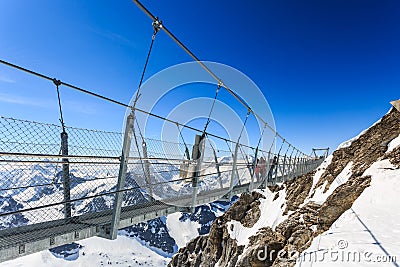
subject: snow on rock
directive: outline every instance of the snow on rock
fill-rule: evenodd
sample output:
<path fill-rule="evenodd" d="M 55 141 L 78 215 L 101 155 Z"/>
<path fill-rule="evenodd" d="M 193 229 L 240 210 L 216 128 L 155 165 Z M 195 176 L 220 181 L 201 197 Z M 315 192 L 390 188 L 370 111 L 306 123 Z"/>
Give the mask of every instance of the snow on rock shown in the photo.
<path fill-rule="evenodd" d="M 333 155 L 329 155 L 318 168 L 316 172 L 313 177 L 313 181 L 312 190 L 311 188 L 310 193 L 312 192 L 322 175 L 325 171 L 326 167 L 330 165 L 332 161 L 333 157 Z"/>
<path fill-rule="evenodd" d="M 386 152 L 387 154 L 391 152 L 396 148 L 400 146 L 400 133 L 399 136 L 391 141 L 388 145 L 388 148 Z"/>
<path fill-rule="evenodd" d="M 399 266 L 389 261 L 392 259 L 400 260 L 400 241 L 398 237 L 400 236 L 400 203 L 397 198 L 400 194 L 400 169 L 396 169 L 388 160 L 382 160 L 374 163 L 371 167 L 366 170 L 363 175 L 371 175 L 371 184 L 354 203 L 352 208 L 343 213 L 335 223 L 331 226 L 329 230 L 314 239 L 311 245 L 302 255 L 296 266 L 300 267 L 317 266 Z M 337 250 L 340 256 L 349 254 L 358 256 L 356 259 L 350 258 L 350 260 L 329 256 Z M 310 262 L 310 254 L 313 258 Z M 324 254 L 326 259 L 322 260 Z"/>
<path fill-rule="evenodd" d="M 315 191 L 314 196 L 309 199 L 309 200 L 314 202 L 318 204 L 320 204 L 324 203 L 328 196 L 330 196 L 335 189 L 339 186 L 343 184 L 348 181 L 352 174 L 352 169 L 353 163 L 354 162 L 350 161 L 343 170 L 335 179 L 333 183 L 332 183 L 327 191 L 325 191 L 325 188 L 327 184 L 327 180 L 322 186 L 316 188 Z M 317 176 L 317 172 L 315 176 Z"/>
<path fill-rule="evenodd" d="M 181 222 L 180 219 L 182 215 L 180 212 L 169 215 L 167 218 L 166 224 L 170 235 L 175 241 L 178 247 L 179 248 L 180 248 L 185 246 L 187 242 L 196 237 L 199 235 L 198 230 L 201 226 L 198 222 L 194 222 L 190 220 L 188 220 Z"/>
<path fill-rule="evenodd" d="M 351 139 L 344 142 L 339 145 L 336 150 L 338 150 L 344 148 L 350 147 L 353 142 L 363 135 L 371 128 L 381 122 L 382 119 L 380 119 L 373 124 L 373 125 L 368 128 L 364 130 L 355 137 L 351 138 Z M 389 114 L 391 110 L 390 111 L 386 114 Z"/>
<path fill-rule="evenodd" d="M 283 215 L 285 210 L 286 196 L 286 190 L 281 190 L 276 193 L 273 193 L 268 190 L 256 190 L 260 193 L 265 196 L 265 199 L 260 198 L 260 203 L 259 207 L 262 212 L 257 222 L 251 227 L 247 227 L 243 226 L 241 222 L 233 220 L 227 223 L 227 227 L 230 238 L 236 240 L 239 246 L 242 245 L 247 245 L 249 241 L 249 237 L 253 236 L 257 233 L 260 228 L 268 226 L 274 229 L 277 225 L 283 221 L 289 216 Z M 275 200 L 277 193 L 279 195 Z"/>

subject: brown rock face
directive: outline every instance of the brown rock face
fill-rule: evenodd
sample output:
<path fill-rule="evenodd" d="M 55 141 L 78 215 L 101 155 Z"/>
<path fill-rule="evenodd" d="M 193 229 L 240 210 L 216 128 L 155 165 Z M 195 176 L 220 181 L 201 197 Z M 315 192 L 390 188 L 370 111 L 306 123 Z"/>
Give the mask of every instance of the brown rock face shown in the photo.
<path fill-rule="evenodd" d="M 274 261 L 277 256 L 277 253 L 283 249 L 285 244 L 285 238 L 281 234 L 274 232 L 270 227 L 266 227 L 260 229 L 255 236 L 250 237 L 248 246 L 245 253 L 242 256 L 239 262 L 237 262 L 236 266 L 252 267 L 255 266 L 272 266 Z"/>
<path fill-rule="evenodd" d="M 324 190 L 327 191 L 335 179 L 343 170 L 349 162 L 353 161 L 352 174 L 347 182 L 337 187 L 321 206 L 313 202 L 304 203 L 311 189 L 313 181 L 313 174 L 304 175 L 282 186 L 269 187 L 269 194 L 275 194 L 275 199 L 282 191 L 286 189 L 286 213 L 292 212 L 288 218 L 277 226 L 274 230 L 267 226 L 260 229 L 257 234 L 249 238 L 249 242 L 246 247 L 238 246 L 236 240 L 231 239 L 228 230 L 228 221 L 235 220 L 241 222 L 243 226 L 251 227 L 258 221 L 261 212 L 259 207 L 260 201 L 264 196 L 258 193 L 243 194 L 237 202 L 212 224 L 209 236 L 198 237 L 190 242 L 174 256 L 169 266 L 213 266 L 218 262 L 220 266 L 276 266 L 295 266 L 295 259 L 291 253 L 295 251 L 299 254 L 309 247 L 313 239 L 326 230 L 347 210 L 352 206 L 354 202 L 370 184 L 371 176 L 363 176 L 364 171 L 378 160 L 387 158 L 395 165 L 400 167 L 400 147 L 385 155 L 388 143 L 400 134 L 400 112 L 393 109 L 380 122 L 369 129 L 348 147 L 340 149 L 334 152 L 331 164 L 327 167 L 316 187 L 323 185 L 327 180 L 327 185 Z"/>
<path fill-rule="evenodd" d="M 349 147 L 339 149 L 334 152 L 332 162 L 321 177 L 317 184 L 317 188 L 322 185 L 327 181 L 328 182 L 324 190 L 325 193 L 329 188 L 334 179 L 338 176 L 349 162 L 353 160 L 353 173 L 352 177 L 358 177 L 376 161 L 380 158 L 386 157 L 385 152 L 386 152 L 388 143 L 399 135 L 400 131 L 400 112 L 393 108 L 390 112 L 383 117 L 380 122 L 370 128 L 362 135 L 358 139 L 353 141 Z"/>
<path fill-rule="evenodd" d="M 335 189 L 323 204 L 319 205 L 313 202 L 308 202 L 290 215 L 288 219 L 279 224 L 274 231 L 269 227 L 262 228 L 253 236 L 249 238 L 248 247 L 238 246 L 236 241 L 230 238 L 227 222 L 233 219 L 245 223 L 246 218 L 256 218 L 245 213 L 255 210 L 259 211 L 259 201 L 256 197 L 265 197 L 260 194 L 244 195 L 222 216 L 212 224 L 209 236 L 201 236 L 191 241 L 174 256 L 169 266 L 203 266 L 210 267 L 219 262 L 220 266 L 252 266 L 294 266 L 295 260 L 290 253 L 295 252 L 300 253 L 309 247 L 314 237 L 327 230 L 343 212 L 347 210 L 370 183 L 370 176 L 350 179 L 345 183 Z M 253 226 L 255 222 L 246 224 Z M 309 178 L 302 177 L 305 181 Z M 294 186 L 288 184 L 289 188 Z"/>
<path fill-rule="evenodd" d="M 308 195 L 313 183 L 313 177 L 315 173 L 315 171 L 312 172 L 304 175 L 296 179 L 296 182 L 285 182 L 286 186 L 286 204 L 287 202 L 286 209 L 284 213 L 285 214 L 289 213 L 287 212 L 289 211 L 293 211 L 297 209 L 304 201 Z"/>
<path fill-rule="evenodd" d="M 398 147 L 388 154 L 388 157 L 391 163 L 399 168 L 400 168 L 400 147 Z"/>
<path fill-rule="evenodd" d="M 216 219 L 211 226 L 209 235 L 199 237 L 189 242 L 185 248 L 181 248 L 176 255 L 175 254 L 168 266 L 201 266 L 210 267 L 215 265 L 220 260 L 220 266 L 235 266 L 239 256 L 243 253 L 243 246 L 238 246 L 236 240 L 231 239 L 226 224 L 228 221 L 235 220 L 240 222 L 247 227 L 253 226 L 258 220 L 261 212 L 259 208 L 260 198 L 265 198 L 263 195 L 257 192 L 253 192 L 250 194 L 242 194 L 238 201 L 237 201 L 226 211 L 224 215 Z"/>
<path fill-rule="evenodd" d="M 359 197 L 366 187 L 370 186 L 371 179 L 370 175 L 363 177 L 358 177 L 351 179 L 346 183 L 338 187 L 334 191 L 327 199 L 323 204 L 319 210 L 320 225 L 319 225 L 322 231 L 326 231 L 346 210 L 350 209 L 355 200 Z"/>

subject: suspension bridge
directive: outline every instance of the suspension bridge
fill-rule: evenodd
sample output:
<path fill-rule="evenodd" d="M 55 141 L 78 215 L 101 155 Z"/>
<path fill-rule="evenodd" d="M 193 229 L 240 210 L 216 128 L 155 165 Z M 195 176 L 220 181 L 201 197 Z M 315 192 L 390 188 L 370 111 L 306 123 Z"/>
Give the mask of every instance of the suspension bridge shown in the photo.
<path fill-rule="evenodd" d="M 95 236 L 113 239 L 117 237 L 118 230 L 138 223 L 176 212 L 191 212 L 197 206 L 221 199 L 229 200 L 232 196 L 296 178 L 317 168 L 328 154 L 328 149 L 313 149 L 312 155 L 307 155 L 288 142 L 202 62 L 138 1 L 134 1 L 152 20 L 153 34 L 134 103 L 130 105 L 3 60 L 0 63 L 53 83 L 57 92 L 60 117 L 60 125 L 37 122 L 4 117 L 0 118 L 0 262 L 70 243 L 79 240 Z M 198 129 L 136 107 L 156 34 L 163 30 L 218 82 L 214 103 L 220 89 L 227 90 L 248 112 L 242 126 L 242 133 L 249 116 L 254 116 L 264 126 L 256 147 L 242 143 L 240 137 L 234 141 L 208 131 L 207 127 L 212 116 L 213 105 L 204 129 Z M 125 107 L 130 111 L 126 119 L 124 132 L 110 132 L 70 127 L 64 123 L 59 87 L 61 86 Z M 153 139 L 143 135 L 136 117 L 139 112 L 174 125 L 181 129 L 191 130 L 193 139 L 189 143 L 181 133 L 179 142 Z M 274 139 L 268 149 L 260 146 L 262 137 L 267 132 L 272 132 Z M 222 146 L 210 141 L 217 138 Z"/>

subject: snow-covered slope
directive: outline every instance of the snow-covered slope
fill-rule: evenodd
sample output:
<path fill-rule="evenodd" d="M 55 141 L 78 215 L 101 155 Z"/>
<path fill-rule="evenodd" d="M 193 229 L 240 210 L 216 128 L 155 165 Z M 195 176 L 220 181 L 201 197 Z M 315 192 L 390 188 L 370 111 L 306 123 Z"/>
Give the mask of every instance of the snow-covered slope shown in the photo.
<path fill-rule="evenodd" d="M 400 263 L 400 203 L 399 199 L 400 193 L 400 169 L 395 166 L 387 159 L 380 161 L 376 162 L 364 172 L 364 175 L 371 175 L 371 184 L 354 203 L 352 208 L 343 213 L 330 229 L 314 239 L 310 247 L 303 254 L 296 266 L 395 266 Z M 350 258 L 347 257 L 348 253 L 352 254 Z M 342 252 L 345 253 L 345 258 L 342 257 Z M 324 255 L 326 260 L 322 260 Z"/>
<path fill-rule="evenodd" d="M 45 251 L 33 254 L 0 264 L 3 267 L 23 267 L 27 266 L 32 267 L 39 267 L 43 266 L 54 267 L 78 267 L 121 266 L 130 266 L 134 267 L 141 266 L 154 267 L 165 266 L 170 259 L 161 256 L 140 243 L 138 240 L 126 237 L 127 236 L 119 236 L 117 239 L 112 241 L 96 237 L 80 241 L 81 248 L 74 249 L 67 259 L 63 258 L 59 258 L 49 251 Z"/>

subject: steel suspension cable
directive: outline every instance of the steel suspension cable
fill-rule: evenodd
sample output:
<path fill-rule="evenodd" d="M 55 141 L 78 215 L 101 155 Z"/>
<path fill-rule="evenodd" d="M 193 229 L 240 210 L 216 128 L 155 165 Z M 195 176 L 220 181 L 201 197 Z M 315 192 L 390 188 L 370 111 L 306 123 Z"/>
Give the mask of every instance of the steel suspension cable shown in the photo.
<path fill-rule="evenodd" d="M 179 124 L 176 124 L 178 129 L 179 134 L 184 144 L 185 148 L 185 153 L 187 160 L 191 161 L 190 160 L 190 153 L 187 145 L 183 136 L 180 127 L 179 129 Z"/>
<path fill-rule="evenodd" d="M 135 109 L 136 105 L 136 104 L 140 96 L 140 92 L 144 77 L 148 64 L 151 52 L 152 52 L 152 50 L 156 35 L 162 27 L 162 22 L 156 18 L 155 19 L 152 24 L 153 28 L 153 34 L 151 40 L 145 63 L 141 76 L 140 80 L 136 94 L 134 104 L 133 106 Z"/>
<path fill-rule="evenodd" d="M 65 128 L 65 124 L 64 122 L 62 109 L 61 100 L 60 94 L 59 87 L 62 84 L 61 81 L 55 78 L 54 77 L 53 82 L 56 87 L 57 96 L 59 109 L 60 117 L 60 121 L 62 129 L 62 133 L 66 133 Z M 55 166 L 55 168 L 53 180 L 53 185 L 55 182 L 56 178 L 56 174 L 58 166 L 58 162 Z M 62 144 L 60 144 L 59 155 L 63 154 L 62 153 Z"/>
<path fill-rule="evenodd" d="M 66 82 L 60 81 L 62 85 L 71 89 L 90 95 L 109 102 L 116 104 L 123 107 L 129 108 L 152 117 L 172 123 L 177 124 L 182 127 L 201 133 L 204 131 L 184 124 L 164 117 L 144 110 L 136 107 L 134 107 L 124 103 L 110 98 L 79 87 Z M 19 70 L 26 72 L 30 74 L 53 82 L 53 78 L 34 71 L 30 70 L 8 62 L 0 59 L 0 63 Z M 227 139 L 211 133 L 206 132 L 207 135 L 226 141 Z M 231 141 L 235 143 L 237 142 Z"/>
<path fill-rule="evenodd" d="M 60 96 L 59 87 L 62 84 L 61 81 L 54 78 L 53 81 L 54 85 L 55 83 L 57 94 L 58 102 L 60 117 L 59 121 L 60 120 L 63 132 L 65 132 L 65 126 L 63 118 L 62 108 Z"/>
<path fill-rule="evenodd" d="M 109 102 L 116 104 L 123 107 L 129 108 L 152 117 L 172 123 L 177 124 L 182 127 L 201 133 L 202 133 L 202 130 L 195 128 L 167 118 L 161 116 L 141 109 L 136 107 L 134 107 L 116 100 L 110 98 L 93 92 L 65 82 L 60 81 L 62 85 L 74 90 L 90 95 Z M 26 72 L 30 74 L 53 82 L 53 78 L 34 71 L 30 70 L 8 62 L 0 59 L 0 63 L 19 70 Z M 211 136 L 212 136 L 221 140 L 226 140 L 225 138 L 215 135 L 211 133 L 206 133 Z"/>
<path fill-rule="evenodd" d="M 247 110 L 249 111 L 247 112 L 245 120 L 242 126 L 241 131 L 239 135 L 237 143 L 239 143 L 241 137 L 244 130 L 249 116 L 251 112 L 251 110 Z"/>
<path fill-rule="evenodd" d="M 169 31 L 165 25 L 162 25 L 162 30 L 175 42 L 191 57 L 219 83 L 221 83 L 221 86 L 224 88 L 245 107 L 252 113 L 253 113 L 255 117 L 263 123 L 268 125 L 266 126 L 275 133 L 276 133 L 278 137 L 284 140 L 283 136 L 282 136 L 273 128 L 257 113 L 238 95 L 221 80 L 213 71 L 209 68 L 191 51 L 170 31 Z M 158 20 L 158 17 L 154 16 L 144 5 L 137 0 L 132 0 L 147 16 L 153 20 Z"/>
<path fill-rule="evenodd" d="M 206 131 L 211 119 L 211 115 L 214 108 L 215 103 L 220 89 L 221 87 L 221 83 L 219 82 L 216 90 L 214 98 L 212 104 L 207 120 L 207 121 L 204 128 L 203 132 L 203 136 L 206 132 Z"/>

